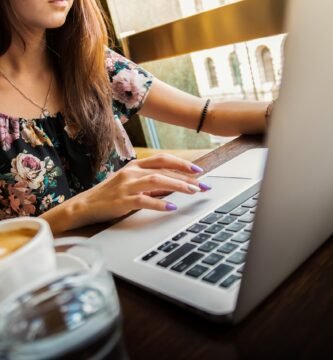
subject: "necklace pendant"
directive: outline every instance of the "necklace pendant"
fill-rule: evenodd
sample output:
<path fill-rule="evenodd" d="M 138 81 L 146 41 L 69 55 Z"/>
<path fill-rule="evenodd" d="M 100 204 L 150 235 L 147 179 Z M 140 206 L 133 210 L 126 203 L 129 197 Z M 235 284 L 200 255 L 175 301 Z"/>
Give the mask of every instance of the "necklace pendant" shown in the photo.
<path fill-rule="evenodd" d="M 50 116 L 50 115 L 49 111 L 45 108 L 43 109 L 42 110 L 40 117 L 42 119 L 44 119 Z"/>

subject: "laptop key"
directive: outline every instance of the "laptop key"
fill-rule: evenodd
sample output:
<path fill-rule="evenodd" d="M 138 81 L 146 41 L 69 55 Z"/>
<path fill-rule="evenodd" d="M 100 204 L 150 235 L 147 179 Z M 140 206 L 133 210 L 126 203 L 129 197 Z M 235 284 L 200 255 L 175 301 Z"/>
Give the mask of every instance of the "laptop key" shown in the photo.
<path fill-rule="evenodd" d="M 231 275 L 221 283 L 220 286 L 224 288 L 228 288 L 238 280 L 242 278 L 241 277 L 236 275 Z"/>
<path fill-rule="evenodd" d="M 259 183 L 254 185 L 250 188 L 245 191 L 234 198 L 227 203 L 215 210 L 216 212 L 226 214 L 230 213 L 233 210 L 239 206 L 247 200 L 253 197 L 257 193 L 260 186 L 260 184 Z"/>
<path fill-rule="evenodd" d="M 215 210 L 215 212 L 221 213 L 223 214 L 227 214 L 240 205 L 249 197 L 247 195 L 244 199 L 243 195 L 245 194 L 241 194 L 241 195 L 236 197 L 224 205 Z"/>
<path fill-rule="evenodd" d="M 223 214 L 217 213 L 214 213 L 210 214 L 204 218 L 200 220 L 200 223 L 211 224 L 215 223 L 218 220 L 222 217 L 223 217 Z"/>
<path fill-rule="evenodd" d="M 227 215 L 222 218 L 222 219 L 217 222 L 220 224 L 228 225 L 230 224 L 236 220 L 237 220 L 237 217 L 235 216 Z"/>
<path fill-rule="evenodd" d="M 211 237 L 211 235 L 203 233 L 201 233 L 195 236 L 195 237 L 191 239 L 191 243 L 192 242 L 196 243 L 201 244 Z"/>
<path fill-rule="evenodd" d="M 163 250 L 167 245 L 171 244 L 171 241 L 167 241 L 167 242 L 158 247 L 158 250 Z"/>
<path fill-rule="evenodd" d="M 219 246 L 219 244 L 211 241 L 207 241 L 209 242 L 206 242 L 201 246 L 197 249 L 204 252 L 209 252 L 213 250 L 217 247 Z"/>
<path fill-rule="evenodd" d="M 243 274 L 244 270 L 244 265 L 240 267 L 237 271 L 238 273 Z"/>
<path fill-rule="evenodd" d="M 196 278 L 197 278 L 207 271 L 210 268 L 200 265 L 195 265 L 193 268 L 186 272 L 186 275 Z"/>
<path fill-rule="evenodd" d="M 245 214 L 245 213 L 249 211 L 249 209 L 244 207 L 238 207 L 238 208 L 232 211 L 231 214 L 231 215 L 236 216 L 241 216 Z"/>
<path fill-rule="evenodd" d="M 255 215 L 256 214 L 249 212 L 251 213 L 248 213 L 240 217 L 239 220 L 241 222 L 248 223 L 252 223 L 254 221 Z"/>
<path fill-rule="evenodd" d="M 147 261 L 154 257 L 154 256 L 158 254 L 158 252 L 156 251 L 151 251 L 151 252 L 144 256 L 142 258 L 143 261 Z"/>
<path fill-rule="evenodd" d="M 234 200 L 222 206 L 215 210 L 215 212 L 225 214 L 227 214 L 235 208 L 239 206 L 240 204 L 240 202 L 236 200 L 236 201 Z"/>
<path fill-rule="evenodd" d="M 257 200 L 254 200 L 253 198 L 246 201 L 246 202 L 242 204 L 243 207 L 252 208 L 254 208 L 257 204 Z"/>
<path fill-rule="evenodd" d="M 248 251 L 249 243 L 248 241 L 241 249 L 243 251 Z"/>
<path fill-rule="evenodd" d="M 218 250 L 217 248 L 217 251 L 223 253 L 228 254 L 235 250 L 237 247 L 238 249 L 238 245 L 234 244 L 229 242 L 230 243 L 226 243 L 222 245 Z"/>
<path fill-rule="evenodd" d="M 181 239 L 187 235 L 189 233 L 183 232 L 182 232 L 178 234 L 172 238 L 172 240 L 177 241 Z"/>
<path fill-rule="evenodd" d="M 211 234 L 216 234 L 221 231 L 224 227 L 224 226 L 219 224 L 216 224 L 212 225 L 204 231 Z"/>
<path fill-rule="evenodd" d="M 234 235 L 231 233 L 225 232 L 223 231 L 221 232 L 216 235 L 214 235 L 213 240 L 220 241 L 218 242 L 223 242 L 227 240 Z"/>
<path fill-rule="evenodd" d="M 241 233 L 237 233 L 232 239 L 232 241 L 239 242 L 239 243 L 243 243 L 249 240 L 251 234 L 248 232 L 239 232 Z"/>
<path fill-rule="evenodd" d="M 205 225 L 199 224 L 195 224 L 191 226 L 186 230 L 193 233 L 199 233 L 203 230 L 207 228 L 207 226 Z"/>
<path fill-rule="evenodd" d="M 226 275 L 234 269 L 233 267 L 225 264 L 220 264 L 210 272 L 203 278 L 203 280 L 213 284 L 217 283 L 220 280 Z"/>
<path fill-rule="evenodd" d="M 204 255 L 200 253 L 194 252 L 193 252 L 181 260 L 171 268 L 173 270 L 178 272 L 182 272 L 189 268 L 192 265 L 203 257 Z"/>
<path fill-rule="evenodd" d="M 196 246 L 192 244 L 187 243 L 181 246 L 176 250 L 164 258 L 160 260 L 157 264 L 158 265 L 166 268 L 167 267 L 175 262 L 180 258 L 188 253 L 193 250 Z"/>
<path fill-rule="evenodd" d="M 253 227 L 253 223 L 250 223 L 244 230 L 248 232 L 252 232 Z"/>
<path fill-rule="evenodd" d="M 246 225 L 247 224 L 237 222 L 232 224 L 231 224 L 226 227 L 226 230 L 230 231 L 237 232 L 243 229 Z"/>
<path fill-rule="evenodd" d="M 170 243 L 172 244 L 168 244 L 167 247 L 166 245 L 162 251 L 168 253 L 169 253 L 174 250 L 178 247 L 179 247 L 179 244 L 175 243 Z"/>
<path fill-rule="evenodd" d="M 157 248 L 159 249 L 157 250 L 160 250 L 167 253 L 171 252 L 173 250 L 179 246 L 179 244 L 174 243 L 170 241 L 168 241 Z"/>
<path fill-rule="evenodd" d="M 237 252 L 233 254 L 225 261 L 235 264 L 241 264 L 245 262 L 246 254 L 247 253 L 241 252 Z"/>
<path fill-rule="evenodd" d="M 204 259 L 203 258 L 202 262 L 209 265 L 214 265 L 224 258 L 223 256 L 215 253 L 213 253 L 209 255 Z"/>

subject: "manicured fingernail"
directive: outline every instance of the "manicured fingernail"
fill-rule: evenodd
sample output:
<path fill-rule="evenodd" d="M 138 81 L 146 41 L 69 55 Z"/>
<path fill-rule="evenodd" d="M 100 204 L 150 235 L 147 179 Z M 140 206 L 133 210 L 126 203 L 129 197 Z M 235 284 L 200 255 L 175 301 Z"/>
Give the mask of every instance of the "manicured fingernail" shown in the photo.
<path fill-rule="evenodd" d="M 167 203 L 166 206 L 166 210 L 170 211 L 174 211 L 177 210 L 177 206 L 175 204 L 171 203 Z"/>
<path fill-rule="evenodd" d="M 191 170 L 196 173 L 202 173 L 204 170 L 200 167 L 198 166 L 193 164 L 191 167 Z"/>
<path fill-rule="evenodd" d="M 188 187 L 190 191 L 194 193 L 195 192 L 199 192 L 201 191 L 200 187 L 196 186 L 192 184 L 189 184 Z"/>
<path fill-rule="evenodd" d="M 207 191 L 212 189 L 212 187 L 208 185 L 203 183 L 199 183 L 199 186 L 202 191 Z"/>

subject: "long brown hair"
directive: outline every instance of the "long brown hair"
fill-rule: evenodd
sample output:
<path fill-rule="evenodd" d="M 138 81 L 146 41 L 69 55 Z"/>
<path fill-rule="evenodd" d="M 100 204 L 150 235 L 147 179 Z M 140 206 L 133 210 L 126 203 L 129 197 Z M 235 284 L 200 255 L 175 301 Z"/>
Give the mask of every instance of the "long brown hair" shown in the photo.
<path fill-rule="evenodd" d="M 61 28 L 47 30 L 46 37 L 49 50 L 55 66 L 56 75 L 59 80 L 63 97 L 64 107 L 63 111 L 67 125 L 71 132 L 79 140 L 85 144 L 90 155 L 92 170 L 97 172 L 101 163 L 106 160 L 113 148 L 113 129 L 114 125 L 111 101 L 111 88 L 105 64 L 105 47 L 108 43 L 108 34 L 101 6 L 99 0 L 74 0 L 72 8 L 67 17 L 65 24 Z M 13 13 L 8 0 L 0 0 L 0 56 L 4 54 L 10 46 L 15 25 L 14 19 L 12 19 Z"/>

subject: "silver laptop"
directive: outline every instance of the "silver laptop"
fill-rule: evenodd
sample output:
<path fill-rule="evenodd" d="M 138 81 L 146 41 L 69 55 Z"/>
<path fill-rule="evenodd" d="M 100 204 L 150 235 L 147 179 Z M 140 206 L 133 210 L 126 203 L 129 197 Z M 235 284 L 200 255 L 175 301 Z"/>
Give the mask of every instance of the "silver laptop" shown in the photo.
<path fill-rule="evenodd" d="M 288 35 L 284 79 L 268 135 L 269 152 L 264 174 L 261 170 L 268 154 L 266 150 L 250 151 L 204 176 L 204 181 L 212 186 L 212 191 L 191 196 L 177 193 L 170 195 L 169 200 L 177 204 L 180 209 L 173 213 L 162 213 L 146 210 L 142 210 L 95 236 L 90 241 L 101 246 L 105 255 L 108 269 L 118 276 L 137 285 L 213 319 L 238 322 L 252 310 L 318 248 L 333 233 L 333 171 L 332 156 L 333 128 L 332 85 L 333 47 L 331 43 L 333 32 L 331 17 L 333 10 L 333 1 L 326 0 L 292 0 L 289 5 L 288 18 Z"/>

